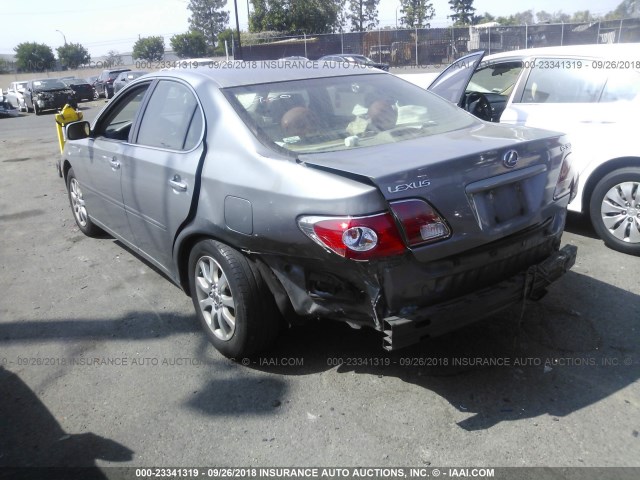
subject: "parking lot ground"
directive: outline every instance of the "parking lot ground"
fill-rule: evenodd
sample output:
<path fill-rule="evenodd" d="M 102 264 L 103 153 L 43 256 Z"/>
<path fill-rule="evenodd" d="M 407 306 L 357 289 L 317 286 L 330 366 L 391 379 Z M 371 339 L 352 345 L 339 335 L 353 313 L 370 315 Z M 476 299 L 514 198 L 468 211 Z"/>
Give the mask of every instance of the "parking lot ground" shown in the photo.
<path fill-rule="evenodd" d="M 540 302 L 519 306 L 462 330 L 388 355 L 377 332 L 353 330 L 342 324 L 318 321 L 282 333 L 274 351 L 258 359 L 229 361 L 212 349 L 198 326 L 189 297 L 113 238 L 88 239 L 75 226 L 64 186 L 54 167 L 58 154 L 53 115 L 22 114 L 18 119 L 0 119 L 0 428 L 0 466 L 50 465 L 117 466 L 588 466 L 640 466 L 640 258 L 620 254 L 605 247 L 582 218 L 571 216 L 563 242 L 579 246 L 577 264 Z M 86 119 L 94 117 L 102 101 L 82 105 Z"/>

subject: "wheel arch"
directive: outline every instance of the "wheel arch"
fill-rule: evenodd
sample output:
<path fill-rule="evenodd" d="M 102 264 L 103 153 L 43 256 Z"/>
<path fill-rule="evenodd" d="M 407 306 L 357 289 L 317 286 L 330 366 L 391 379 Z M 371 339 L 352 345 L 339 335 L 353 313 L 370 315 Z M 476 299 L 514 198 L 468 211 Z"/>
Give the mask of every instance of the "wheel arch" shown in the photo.
<path fill-rule="evenodd" d="M 210 232 L 200 231 L 193 231 L 179 241 L 176 252 L 176 265 L 179 285 L 186 295 L 191 296 L 189 272 L 189 260 L 191 252 L 195 245 L 203 240 L 214 240 L 242 252 L 254 271 L 254 275 L 260 276 L 273 296 L 277 307 L 281 314 L 285 319 L 289 319 L 293 312 L 293 308 L 288 295 L 285 289 L 267 264 L 259 258 L 259 255 L 249 255 L 218 236 Z"/>
<path fill-rule="evenodd" d="M 640 168 L 640 157 L 629 156 L 627 157 L 622 157 L 610 160 L 597 167 L 589 176 L 583 188 L 581 199 L 581 211 L 588 213 L 591 196 L 598 182 L 605 176 L 614 171 L 619 169 L 633 167 Z"/>

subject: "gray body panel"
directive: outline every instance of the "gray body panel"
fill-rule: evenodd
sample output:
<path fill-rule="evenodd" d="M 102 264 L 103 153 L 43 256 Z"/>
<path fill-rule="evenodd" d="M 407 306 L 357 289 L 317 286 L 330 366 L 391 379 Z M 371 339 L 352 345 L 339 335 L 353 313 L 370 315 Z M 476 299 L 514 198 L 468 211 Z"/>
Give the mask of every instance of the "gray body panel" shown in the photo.
<path fill-rule="evenodd" d="M 497 282 L 518 273 L 558 252 L 569 197 L 555 201 L 553 197 L 562 162 L 568 153 L 563 136 L 552 132 L 489 124 L 475 120 L 469 128 L 393 144 L 365 147 L 328 153 L 295 155 L 265 145 L 248 127 L 221 91 L 221 87 L 248 84 L 257 77 L 262 82 L 340 75 L 386 75 L 376 71 L 349 68 L 261 70 L 243 76 L 236 70 L 201 69 L 159 72 L 129 83 L 105 108 L 98 118 L 137 84 L 168 78 L 191 85 L 204 113 L 204 134 L 200 143 L 190 152 L 177 152 L 123 143 L 113 148 L 109 141 L 91 138 L 68 142 L 64 156 L 65 169 L 71 165 L 87 194 L 87 207 L 94 221 L 165 272 L 188 292 L 185 273 L 189 250 L 198 238 L 214 238 L 241 251 L 258 266 L 284 314 L 290 311 L 303 316 L 327 316 L 384 330 L 384 318 L 414 310 L 484 285 L 478 270 L 494 261 Z M 453 234 L 446 240 L 409 249 L 403 255 L 362 263 L 342 258 L 312 242 L 296 224 L 300 216 L 361 216 L 389 211 L 389 202 L 410 198 L 426 199 L 447 221 Z M 510 150 L 517 150 L 520 160 L 514 169 L 503 165 L 502 157 Z M 175 191 L 168 182 L 177 178 L 187 187 L 185 191 Z M 122 161 L 118 172 L 109 167 L 109 155 Z M 462 290 L 451 283 L 452 275 L 462 276 Z M 531 253 L 515 261 L 519 249 Z M 133 125 L 132 132 L 139 128 L 141 113 Z M 154 86 L 150 87 L 143 103 L 147 103 Z"/>

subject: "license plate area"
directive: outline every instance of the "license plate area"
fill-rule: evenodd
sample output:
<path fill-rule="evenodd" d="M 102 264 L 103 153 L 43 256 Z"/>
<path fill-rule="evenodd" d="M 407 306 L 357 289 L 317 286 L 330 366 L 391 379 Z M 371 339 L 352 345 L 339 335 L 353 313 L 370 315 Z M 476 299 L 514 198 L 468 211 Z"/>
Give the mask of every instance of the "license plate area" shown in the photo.
<path fill-rule="evenodd" d="M 481 229 L 499 228 L 509 226 L 518 221 L 529 217 L 542 205 L 546 181 L 546 165 L 538 165 L 470 184 L 466 188 L 466 193 L 479 225 Z"/>

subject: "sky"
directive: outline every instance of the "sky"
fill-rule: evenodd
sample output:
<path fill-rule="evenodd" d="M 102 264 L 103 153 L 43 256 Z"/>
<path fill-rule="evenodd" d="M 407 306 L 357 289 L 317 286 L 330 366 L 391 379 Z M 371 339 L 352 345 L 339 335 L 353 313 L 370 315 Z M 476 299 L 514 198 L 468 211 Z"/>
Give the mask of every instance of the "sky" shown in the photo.
<path fill-rule="evenodd" d="M 0 54 L 13 54 L 15 45 L 24 42 L 34 42 L 48 44 L 54 51 L 66 41 L 70 43 L 80 43 L 86 47 L 93 58 L 104 55 L 112 49 L 122 53 L 131 52 L 134 42 L 140 37 L 160 35 L 165 38 L 165 44 L 168 49 L 171 35 L 187 32 L 189 12 L 187 8 L 188 0 L 109 0 L 105 2 L 69 0 L 25 0 L 21 2 L 4 2 L 0 11 L 3 26 L 0 30 Z M 479 14 L 488 12 L 496 16 L 507 16 L 517 12 L 529 10 L 554 12 L 559 10 L 571 14 L 576 11 L 588 9 L 595 14 L 604 14 L 614 9 L 623 0 L 474 0 L 474 6 Z M 396 26 L 396 17 L 400 17 L 399 0 L 380 0 L 379 9 L 380 26 Z M 451 12 L 447 0 L 432 0 L 437 15 L 431 23 L 431 27 L 442 27 L 452 24 L 447 17 Z M 238 0 L 238 14 L 241 31 L 248 29 L 247 0 Z M 230 26 L 235 27 L 233 0 L 228 0 L 227 8 L 230 13 Z"/>

